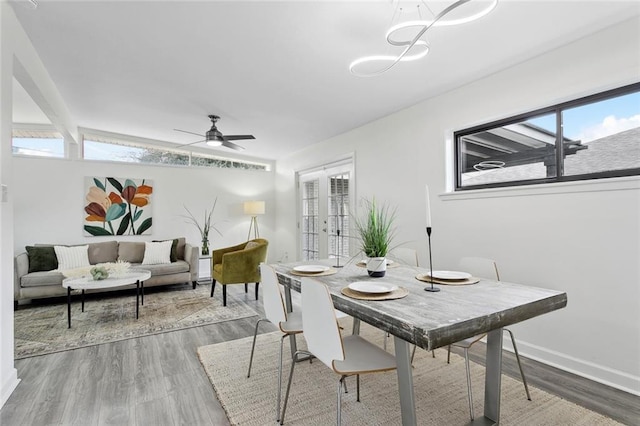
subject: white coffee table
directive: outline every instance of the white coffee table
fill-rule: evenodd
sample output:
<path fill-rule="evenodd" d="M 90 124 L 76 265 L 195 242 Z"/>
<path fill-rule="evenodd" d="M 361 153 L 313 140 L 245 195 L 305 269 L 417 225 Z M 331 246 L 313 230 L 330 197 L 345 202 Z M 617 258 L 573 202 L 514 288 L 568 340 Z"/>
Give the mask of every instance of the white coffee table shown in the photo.
<path fill-rule="evenodd" d="M 82 312 L 84 312 L 84 298 L 85 290 L 112 288 L 136 284 L 136 319 L 138 319 L 139 311 L 139 302 L 142 289 L 142 305 L 144 305 L 144 281 L 151 277 L 151 272 L 147 270 L 134 269 L 114 277 L 109 277 L 103 280 L 94 280 L 91 276 L 75 278 L 70 278 L 64 279 L 62 283 L 63 287 L 67 288 L 68 320 L 68 328 L 71 328 L 71 290 L 82 290 Z"/>

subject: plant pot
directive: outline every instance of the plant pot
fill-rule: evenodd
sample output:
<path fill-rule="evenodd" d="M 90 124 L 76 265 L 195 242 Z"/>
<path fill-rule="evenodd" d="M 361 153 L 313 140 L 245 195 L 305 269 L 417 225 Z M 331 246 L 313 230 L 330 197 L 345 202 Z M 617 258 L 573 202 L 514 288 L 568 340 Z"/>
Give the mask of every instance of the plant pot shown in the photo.
<path fill-rule="evenodd" d="M 202 255 L 209 255 L 209 242 L 206 238 L 202 240 L 202 247 L 201 251 Z"/>
<path fill-rule="evenodd" d="M 386 272 L 387 264 L 385 257 L 375 257 L 373 258 L 368 258 L 366 265 L 367 270 L 370 277 L 384 277 Z"/>

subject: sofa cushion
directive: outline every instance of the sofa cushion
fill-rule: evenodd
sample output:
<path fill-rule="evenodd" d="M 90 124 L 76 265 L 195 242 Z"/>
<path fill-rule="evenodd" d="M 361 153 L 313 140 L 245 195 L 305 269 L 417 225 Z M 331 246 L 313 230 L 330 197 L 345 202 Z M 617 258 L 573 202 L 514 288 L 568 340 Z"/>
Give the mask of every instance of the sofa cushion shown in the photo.
<path fill-rule="evenodd" d="M 20 285 L 23 287 L 56 286 L 62 287 L 62 281 L 64 277 L 61 272 L 55 271 L 49 271 L 45 272 L 36 272 L 30 273 L 21 277 Z"/>
<path fill-rule="evenodd" d="M 131 263 L 142 263 L 144 257 L 145 247 L 145 242 L 128 242 L 124 241 L 119 243 L 118 254 L 118 260 Z"/>
<path fill-rule="evenodd" d="M 94 265 L 99 263 L 103 263 L 114 262 L 118 259 L 118 241 L 107 241 L 105 242 L 93 243 L 89 244 L 88 252 L 88 256 L 90 264 Z"/>
<path fill-rule="evenodd" d="M 152 277 L 156 276 L 176 274 L 178 273 L 189 272 L 189 263 L 185 261 L 179 260 L 178 261 L 166 264 L 142 265 L 132 265 L 132 267 L 138 267 L 141 269 L 150 270 Z"/>
<path fill-rule="evenodd" d="M 29 267 L 28 272 L 50 271 L 58 268 L 58 263 L 54 248 L 52 247 L 40 247 L 26 246 L 25 248 L 27 252 L 29 263 Z"/>
<path fill-rule="evenodd" d="M 55 246 L 54 248 L 58 262 L 58 270 L 65 270 L 83 267 L 90 266 L 88 255 L 88 245 L 68 247 L 64 246 Z"/>
<path fill-rule="evenodd" d="M 170 262 L 174 262 L 178 260 L 177 252 L 177 248 L 179 240 L 177 239 L 173 239 L 172 242 L 170 256 Z M 153 242 L 161 242 L 168 241 L 170 240 L 153 240 Z"/>
<path fill-rule="evenodd" d="M 171 263 L 170 256 L 172 244 L 171 240 L 161 242 L 145 242 L 145 250 L 142 265 L 169 264 Z"/>

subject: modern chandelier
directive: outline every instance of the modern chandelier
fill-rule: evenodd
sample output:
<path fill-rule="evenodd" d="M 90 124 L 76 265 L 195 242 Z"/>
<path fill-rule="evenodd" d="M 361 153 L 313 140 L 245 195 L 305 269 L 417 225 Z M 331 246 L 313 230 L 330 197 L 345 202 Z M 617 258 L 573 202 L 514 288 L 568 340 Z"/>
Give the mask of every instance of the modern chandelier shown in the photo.
<path fill-rule="evenodd" d="M 408 21 L 391 26 L 386 33 L 386 40 L 389 45 L 404 48 L 398 55 L 375 55 L 362 57 L 355 60 L 349 65 L 349 69 L 352 74 L 359 77 L 371 77 L 381 75 L 400 62 L 414 61 L 425 57 L 429 51 L 429 46 L 427 42 L 421 39 L 430 28 L 458 25 L 474 21 L 488 14 L 497 6 L 498 0 L 457 0 L 438 13 L 431 19 Z M 453 11 L 459 12 L 470 8 L 464 5 L 477 4 L 482 2 L 487 4 L 479 10 L 473 8 L 461 17 L 457 12 L 454 17 Z M 362 70 L 364 64 L 370 65 L 376 63 L 387 64 L 374 71 L 368 73 Z M 400 35 L 408 29 L 417 31 L 416 35 L 408 39 L 402 39 Z M 429 7 L 422 0 L 423 5 Z"/>

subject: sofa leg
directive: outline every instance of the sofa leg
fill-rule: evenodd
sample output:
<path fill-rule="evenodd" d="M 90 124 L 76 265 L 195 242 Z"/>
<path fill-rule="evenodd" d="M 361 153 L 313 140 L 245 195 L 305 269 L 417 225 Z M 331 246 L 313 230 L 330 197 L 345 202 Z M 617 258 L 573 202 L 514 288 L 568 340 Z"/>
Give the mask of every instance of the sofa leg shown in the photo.
<path fill-rule="evenodd" d="M 15 300 L 14 303 L 14 311 L 18 309 L 19 304 L 17 300 Z"/>
<path fill-rule="evenodd" d="M 248 283 L 246 283 L 244 284 L 245 292 L 246 293 L 248 293 Z"/>
<path fill-rule="evenodd" d="M 259 282 L 256 282 L 255 285 L 255 299 L 258 300 L 258 296 L 259 292 L 258 293 L 259 287 Z"/>
<path fill-rule="evenodd" d="M 194 281 L 192 282 L 193 288 L 195 290 L 197 285 L 197 281 Z"/>
<path fill-rule="evenodd" d="M 214 279 L 212 279 L 211 296 L 209 297 L 213 297 L 215 287 L 216 283 L 216 280 Z"/>
<path fill-rule="evenodd" d="M 226 308 L 227 302 L 227 286 L 225 285 L 224 284 L 222 288 L 223 290 L 223 306 L 225 306 Z"/>

